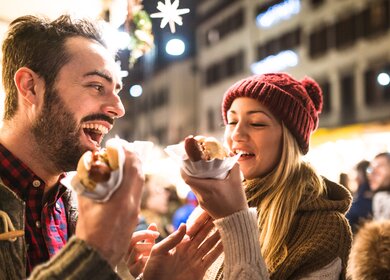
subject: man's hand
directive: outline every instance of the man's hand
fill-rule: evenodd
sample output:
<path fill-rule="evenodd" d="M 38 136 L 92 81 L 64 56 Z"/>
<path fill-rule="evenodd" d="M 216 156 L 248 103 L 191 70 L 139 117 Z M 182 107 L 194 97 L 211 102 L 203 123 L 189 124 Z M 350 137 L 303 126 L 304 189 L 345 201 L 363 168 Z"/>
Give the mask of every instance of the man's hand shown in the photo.
<path fill-rule="evenodd" d="M 140 200 L 144 181 L 144 177 L 141 166 L 141 163 L 135 154 L 129 151 L 125 150 L 125 162 L 123 170 L 123 178 L 120 187 L 116 190 L 108 201 L 104 203 L 99 203 L 83 196 L 78 196 L 79 206 L 79 215 L 76 230 L 76 236 L 81 239 L 94 248 L 114 267 L 122 258 L 125 254 L 130 243 L 130 238 L 138 220 L 138 216 L 140 209 Z"/>
<path fill-rule="evenodd" d="M 162 280 L 167 279 L 171 280 L 176 279 L 197 280 L 202 279 L 206 271 L 222 252 L 222 246 L 219 234 L 216 230 L 210 235 L 214 228 L 212 220 L 208 215 L 204 214 L 199 216 L 188 231 L 191 235 L 186 235 L 186 227 L 183 223 L 177 231 L 173 233 L 153 247 L 149 258 L 146 264 L 144 272 L 144 280 L 150 280 L 157 279 Z"/>

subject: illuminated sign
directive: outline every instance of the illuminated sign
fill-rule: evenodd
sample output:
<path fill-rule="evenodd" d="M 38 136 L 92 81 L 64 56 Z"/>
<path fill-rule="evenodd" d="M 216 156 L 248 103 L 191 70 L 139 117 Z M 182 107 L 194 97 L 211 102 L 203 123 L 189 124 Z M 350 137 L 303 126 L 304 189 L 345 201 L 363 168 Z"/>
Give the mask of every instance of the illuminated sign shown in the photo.
<path fill-rule="evenodd" d="M 258 14 L 256 18 L 256 23 L 258 27 L 267 28 L 283 20 L 287 20 L 294 15 L 299 13 L 301 8 L 300 4 L 300 0 L 285 0 L 280 3 L 272 6 L 268 8 L 265 12 Z"/>
<path fill-rule="evenodd" d="M 298 56 L 295 52 L 290 50 L 286 50 L 279 53 L 278 54 L 269 56 L 262 60 L 254 63 L 251 65 L 251 69 L 252 73 L 256 74 L 260 74 L 280 71 L 286 68 L 296 66 L 298 63 Z"/>

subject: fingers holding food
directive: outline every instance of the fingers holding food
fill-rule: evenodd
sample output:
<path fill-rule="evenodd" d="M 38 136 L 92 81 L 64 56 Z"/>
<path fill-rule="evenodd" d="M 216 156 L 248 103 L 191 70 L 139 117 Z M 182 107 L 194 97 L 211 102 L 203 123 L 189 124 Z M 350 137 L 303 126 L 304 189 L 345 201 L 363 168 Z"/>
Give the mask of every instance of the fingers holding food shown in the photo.
<path fill-rule="evenodd" d="M 189 136 L 185 138 L 184 144 L 186 152 L 190 160 L 196 162 L 194 161 L 204 160 L 223 159 L 228 156 L 227 150 L 218 140 L 213 137 L 197 136 Z"/>

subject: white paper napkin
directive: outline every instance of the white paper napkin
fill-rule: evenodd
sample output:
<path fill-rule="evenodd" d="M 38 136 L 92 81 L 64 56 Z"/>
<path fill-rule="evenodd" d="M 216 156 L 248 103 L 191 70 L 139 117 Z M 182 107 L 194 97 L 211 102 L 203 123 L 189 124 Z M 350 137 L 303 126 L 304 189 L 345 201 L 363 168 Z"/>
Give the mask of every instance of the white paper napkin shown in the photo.
<path fill-rule="evenodd" d="M 113 193 L 117 190 L 120 185 L 122 181 L 123 175 L 123 167 L 125 160 L 125 154 L 123 149 L 126 149 L 137 154 L 143 164 L 149 157 L 154 143 L 147 141 L 136 141 L 131 143 L 125 140 L 116 137 L 108 140 L 109 141 L 117 141 L 116 145 L 120 145 L 124 148 L 118 150 L 118 158 L 119 168 L 111 172 L 109 180 L 106 182 L 96 184 L 95 190 L 90 190 L 86 189 L 76 176 L 77 172 L 75 171 L 68 172 L 66 177 L 65 177 L 60 181 L 63 185 L 76 191 L 77 193 L 102 203 L 108 201 Z"/>
<path fill-rule="evenodd" d="M 184 171 L 187 175 L 199 178 L 209 178 L 224 179 L 232 168 L 239 158 L 240 154 L 231 157 L 227 157 L 222 160 L 218 159 L 208 160 L 201 160 L 194 162 L 190 161 L 185 151 L 184 142 L 174 145 L 167 146 L 164 150 Z"/>

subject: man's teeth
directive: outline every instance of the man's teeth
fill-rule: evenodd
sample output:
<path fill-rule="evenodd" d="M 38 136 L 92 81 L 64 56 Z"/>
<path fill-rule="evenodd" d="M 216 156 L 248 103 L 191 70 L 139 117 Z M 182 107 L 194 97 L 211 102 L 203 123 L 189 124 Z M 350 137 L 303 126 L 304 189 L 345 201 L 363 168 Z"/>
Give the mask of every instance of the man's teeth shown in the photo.
<path fill-rule="evenodd" d="M 108 132 L 108 128 L 100 124 L 94 124 L 90 123 L 88 124 L 84 124 L 83 123 L 82 128 L 87 129 L 95 130 L 100 132 L 102 134 L 107 134 Z"/>

